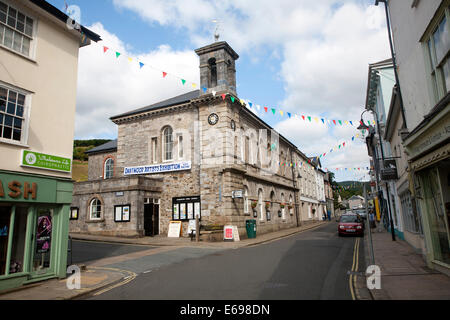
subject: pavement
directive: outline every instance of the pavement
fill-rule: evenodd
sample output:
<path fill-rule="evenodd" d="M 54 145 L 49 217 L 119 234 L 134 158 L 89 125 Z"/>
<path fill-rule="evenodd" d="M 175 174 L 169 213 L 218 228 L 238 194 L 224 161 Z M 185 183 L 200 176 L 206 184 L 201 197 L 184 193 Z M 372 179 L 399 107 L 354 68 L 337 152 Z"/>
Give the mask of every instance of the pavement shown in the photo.
<path fill-rule="evenodd" d="M 155 246 L 157 248 L 126 254 L 119 257 L 114 257 L 96 260 L 82 267 L 80 281 L 80 289 L 68 289 L 67 284 L 67 279 L 53 279 L 33 284 L 10 290 L 0 292 L 0 300 L 68 300 L 80 298 L 87 295 L 98 295 L 105 291 L 110 290 L 115 287 L 123 285 L 133 280 L 137 275 L 131 271 L 108 267 L 105 266 L 121 260 L 134 259 L 145 255 L 149 255 L 185 247 L 197 248 L 234 249 L 262 244 L 286 237 L 311 229 L 321 226 L 327 223 L 323 221 L 307 222 L 299 227 L 287 229 L 260 235 L 253 239 L 244 239 L 234 242 L 197 242 L 193 241 L 189 238 L 169 238 L 165 236 L 148 237 L 140 238 L 124 238 L 75 234 L 71 234 L 73 239 L 111 243 L 131 244 L 136 245 Z"/>
<path fill-rule="evenodd" d="M 450 300 L 450 277 L 437 271 L 428 268 L 423 257 L 419 254 L 405 241 L 398 238 L 394 242 L 389 231 L 376 229 L 371 229 L 375 265 L 380 266 L 381 276 L 381 289 L 365 290 L 370 292 L 372 299 L 377 300 Z M 365 235 L 365 257 L 367 266 L 371 265 L 370 249 L 367 229 Z"/>

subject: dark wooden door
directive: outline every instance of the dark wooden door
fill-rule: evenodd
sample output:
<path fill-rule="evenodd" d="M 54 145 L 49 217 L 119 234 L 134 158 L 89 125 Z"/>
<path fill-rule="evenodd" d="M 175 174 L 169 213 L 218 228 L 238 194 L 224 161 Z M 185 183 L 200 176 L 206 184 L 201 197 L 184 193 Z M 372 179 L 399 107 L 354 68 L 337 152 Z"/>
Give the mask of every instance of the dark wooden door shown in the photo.
<path fill-rule="evenodd" d="M 153 236 L 153 220 L 154 204 L 152 203 L 148 204 L 144 204 L 144 232 L 145 236 Z"/>
<path fill-rule="evenodd" d="M 159 206 L 158 204 L 154 204 L 153 207 L 153 236 L 159 234 Z"/>

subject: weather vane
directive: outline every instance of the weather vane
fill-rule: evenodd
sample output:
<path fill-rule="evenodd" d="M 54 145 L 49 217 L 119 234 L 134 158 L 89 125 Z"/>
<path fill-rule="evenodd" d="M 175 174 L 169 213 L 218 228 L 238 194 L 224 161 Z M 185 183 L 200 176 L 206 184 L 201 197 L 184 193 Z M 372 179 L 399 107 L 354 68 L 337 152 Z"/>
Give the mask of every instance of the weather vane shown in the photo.
<path fill-rule="evenodd" d="M 216 19 L 212 20 L 212 22 L 216 24 L 216 26 L 214 34 L 215 42 L 219 42 L 218 41 L 220 37 L 219 31 L 220 21 Z"/>

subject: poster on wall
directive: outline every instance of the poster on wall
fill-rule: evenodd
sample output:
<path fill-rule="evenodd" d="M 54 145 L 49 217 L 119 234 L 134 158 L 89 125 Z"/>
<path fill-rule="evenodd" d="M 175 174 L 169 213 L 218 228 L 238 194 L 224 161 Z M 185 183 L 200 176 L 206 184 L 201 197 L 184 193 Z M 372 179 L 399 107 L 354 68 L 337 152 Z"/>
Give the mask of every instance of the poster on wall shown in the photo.
<path fill-rule="evenodd" d="M 190 220 L 194 219 L 194 204 L 192 203 L 188 203 L 187 205 L 188 219 Z"/>
<path fill-rule="evenodd" d="M 44 253 L 49 252 L 51 244 L 52 224 L 52 217 L 49 215 L 46 215 L 38 217 L 38 221 L 36 235 L 36 253 Z"/>
<path fill-rule="evenodd" d="M 122 221 L 122 207 L 119 206 L 115 208 L 115 221 Z"/>
<path fill-rule="evenodd" d="M 180 220 L 186 220 L 186 203 L 180 203 Z"/>
<path fill-rule="evenodd" d="M 199 219 L 201 215 L 200 214 L 200 202 L 196 202 L 195 204 L 194 202 L 194 209 L 195 217 L 199 217 Z"/>
<path fill-rule="evenodd" d="M 173 207 L 173 219 L 175 220 L 179 220 L 179 217 L 178 204 L 174 204 Z"/>
<path fill-rule="evenodd" d="M 129 221 L 130 219 L 130 208 L 129 206 L 125 206 L 124 208 L 123 206 L 123 220 L 125 221 Z"/>

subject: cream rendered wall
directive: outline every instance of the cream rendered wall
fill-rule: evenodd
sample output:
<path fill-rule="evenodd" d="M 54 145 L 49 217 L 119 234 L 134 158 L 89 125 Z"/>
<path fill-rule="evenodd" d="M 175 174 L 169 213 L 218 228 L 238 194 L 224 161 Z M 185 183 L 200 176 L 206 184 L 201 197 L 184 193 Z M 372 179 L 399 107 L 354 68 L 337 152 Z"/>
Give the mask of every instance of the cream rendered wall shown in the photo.
<path fill-rule="evenodd" d="M 36 18 L 33 43 L 35 55 L 35 60 L 25 58 L 4 47 L 0 47 L 0 81 L 8 85 L 31 92 L 31 103 L 27 103 L 31 108 L 29 115 L 28 137 L 26 145 L 17 145 L 0 142 L 0 154 L 7 154 L 7 157 L 0 157 L 0 169 L 71 178 L 71 174 L 37 169 L 25 168 L 20 166 L 21 153 L 24 149 L 68 158 L 72 158 L 75 116 L 79 39 L 69 33 L 65 25 L 50 21 L 45 17 L 27 8 L 20 7 L 16 1 L 12 5 L 24 13 Z"/>
<path fill-rule="evenodd" d="M 399 0 L 389 0 L 389 6 L 392 25 L 393 37 L 397 60 L 399 79 L 401 87 L 408 127 L 410 132 L 422 121 L 424 116 L 432 109 L 436 102 L 433 102 L 429 85 L 427 79 L 427 71 L 425 63 L 425 52 L 420 41 L 422 36 L 440 4 L 442 0 L 420 0 L 416 8 L 411 8 L 411 1 Z"/>

